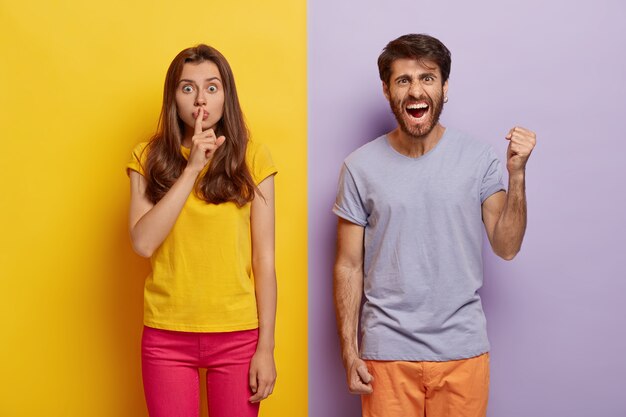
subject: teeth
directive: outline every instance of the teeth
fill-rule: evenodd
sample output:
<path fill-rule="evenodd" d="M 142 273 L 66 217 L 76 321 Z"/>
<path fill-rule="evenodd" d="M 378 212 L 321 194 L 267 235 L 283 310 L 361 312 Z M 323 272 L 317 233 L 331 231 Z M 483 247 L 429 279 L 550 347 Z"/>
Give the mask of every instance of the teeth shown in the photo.
<path fill-rule="evenodd" d="M 420 103 L 416 104 L 411 104 L 407 106 L 407 109 L 421 109 L 426 108 L 429 106 L 425 103 Z"/>

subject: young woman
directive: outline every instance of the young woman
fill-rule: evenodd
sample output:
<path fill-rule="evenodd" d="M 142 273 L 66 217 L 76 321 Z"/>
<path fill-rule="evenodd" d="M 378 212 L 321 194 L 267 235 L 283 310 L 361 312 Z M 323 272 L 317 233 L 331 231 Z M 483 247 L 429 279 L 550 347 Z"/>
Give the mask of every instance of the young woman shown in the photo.
<path fill-rule="evenodd" d="M 272 393 L 276 376 L 273 354 L 276 301 L 276 283 L 274 261 L 274 175 L 276 171 L 267 148 L 250 140 L 239 103 L 233 75 L 228 62 L 220 52 L 204 44 L 183 50 L 174 58 L 166 75 L 163 104 L 158 131 L 150 141 L 137 146 L 127 167 L 131 184 L 129 226 L 133 248 L 140 255 L 151 259 L 152 271 L 146 280 L 144 298 L 144 330 L 142 338 L 142 372 L 147 405 L 151 417 L 197 416 L 199 412 L 199 368 L 206 368 L 208 405 L 210 417 L 257 416 L 260 401 Z"/>

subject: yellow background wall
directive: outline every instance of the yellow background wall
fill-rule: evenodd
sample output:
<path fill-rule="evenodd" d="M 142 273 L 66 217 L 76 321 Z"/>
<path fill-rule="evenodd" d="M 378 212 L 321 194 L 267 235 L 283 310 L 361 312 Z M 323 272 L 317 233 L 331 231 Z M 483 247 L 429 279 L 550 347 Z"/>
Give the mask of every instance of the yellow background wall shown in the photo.
<path fill-rule="evenodd" d="M 233 66 L 244 111 L 254 138 L 269 145 L 280 172 L 277 178 L 277 263 L 279 294 L 276 354 L 279 375 L 275 392 L 261 407 L 261 416 L 305 416 L 307 407 L 306 326 L 306 8 L 305 0 L 162 2 L 145 0 L 96 2 L 62 1 L 16 2 L 0 2 L 0 168 L 2 184 L 0 195 L 0 416 L 142 417 L 146 415 L 140 373 L 140 337 L 142 325 L 142 288 L 149 264 L 131 251 L 127 231 L 128 180 L 123 169 L 133 146 L 151 135 L 156 127 L 165 72 L 173 56 L 184 48 L 200 42 L 211 44 L 223 52 Z"/>

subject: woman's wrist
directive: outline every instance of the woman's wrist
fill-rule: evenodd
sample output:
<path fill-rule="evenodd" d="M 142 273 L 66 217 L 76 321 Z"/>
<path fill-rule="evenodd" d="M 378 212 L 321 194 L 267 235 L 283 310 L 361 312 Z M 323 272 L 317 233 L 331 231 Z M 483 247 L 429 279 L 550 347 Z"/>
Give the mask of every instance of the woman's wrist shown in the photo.
<path fill-rule="evenodd" d="M 189 164 L 184 168 L 183 173 L 194 177 L 195 178 L 199 175 L 202 170 L 202 167 L 198 168 Z"/>
<path fill-rule="evenodd" d="M 262 351 L 273 352 L 275 347 L 274 338 L 272 337 L 264 337 L 260 332 L 259 338 L 257 344 L 257 351 Z"/>

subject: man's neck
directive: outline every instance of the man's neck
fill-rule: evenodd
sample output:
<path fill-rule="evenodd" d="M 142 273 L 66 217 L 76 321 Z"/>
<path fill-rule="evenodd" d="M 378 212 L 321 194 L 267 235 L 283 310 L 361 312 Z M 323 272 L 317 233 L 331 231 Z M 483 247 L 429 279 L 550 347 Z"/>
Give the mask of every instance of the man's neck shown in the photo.
<path fill-rule="evenodd" d="M 422 156 L 427 153 L 435 147 L 445 132 L 445 127 L 438 123 L 429 133 L 423 136 L 410 136 L 399 127 L 387 134 L 391 146 L 398 152 L 408 157 L 417 158 Z"/>

